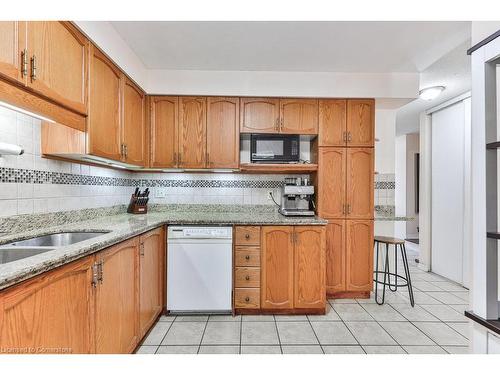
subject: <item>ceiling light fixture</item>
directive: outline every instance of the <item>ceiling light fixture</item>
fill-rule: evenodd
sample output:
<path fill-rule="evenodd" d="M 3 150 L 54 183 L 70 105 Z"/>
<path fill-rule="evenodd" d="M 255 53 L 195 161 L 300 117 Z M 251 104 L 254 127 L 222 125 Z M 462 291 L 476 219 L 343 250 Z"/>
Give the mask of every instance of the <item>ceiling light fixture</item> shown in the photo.
<path fill-rule="evenodd" d="M 431 86 L 433 87 L 428 87 L 423 89 L 419 91 L 419 96 L 421 99 L 429 101 L 434 99 L 440 95 L 443 90 L 444 92 L 445 87 L 443 86 Z"/>
<path fill-rule="evenodd" d="M 2 101 L 0 101 L 0 106 L 10 109 L 29 116 L 34 117 L 38 119 L 52 123 L 55 123 L 55 121 L 51 119 L 41 115 L 32 112 L 16 106 L 7 103 Z"/>

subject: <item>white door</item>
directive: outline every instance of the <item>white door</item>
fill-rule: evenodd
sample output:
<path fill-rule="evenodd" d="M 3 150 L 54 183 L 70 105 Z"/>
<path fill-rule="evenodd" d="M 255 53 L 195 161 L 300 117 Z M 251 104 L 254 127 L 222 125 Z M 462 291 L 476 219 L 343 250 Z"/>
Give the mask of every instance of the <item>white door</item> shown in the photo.
<path fill-rule="evenodd" d="M 456 282 L 462 284 L 464 280 L 464 216 L 465 150 L 465 113 L 464 102 L 461 101 L 432 114 L 432 224 L 431 265 L 432 271 Z"/>

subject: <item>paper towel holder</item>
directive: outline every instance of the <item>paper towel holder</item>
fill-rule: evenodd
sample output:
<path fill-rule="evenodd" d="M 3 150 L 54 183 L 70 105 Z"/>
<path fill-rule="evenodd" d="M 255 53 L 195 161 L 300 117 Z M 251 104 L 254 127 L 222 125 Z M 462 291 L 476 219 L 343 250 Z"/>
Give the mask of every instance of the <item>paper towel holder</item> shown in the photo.
<path fill-rule="evenodd" d="M 12 144 L 0 142 L 0 157 L 6 155 L 17 155 L 15 156 L 21 155 L 24 153 L 24 149 L 20 146 Z"/>

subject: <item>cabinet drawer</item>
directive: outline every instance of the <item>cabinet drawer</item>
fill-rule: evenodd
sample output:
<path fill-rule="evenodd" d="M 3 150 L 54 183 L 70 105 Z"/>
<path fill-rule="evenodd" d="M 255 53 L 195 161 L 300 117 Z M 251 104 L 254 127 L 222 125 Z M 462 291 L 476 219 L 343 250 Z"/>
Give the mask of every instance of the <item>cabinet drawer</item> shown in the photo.
<path fill-rule="evenodd" d="M 260 268 L 253 267 L 249 268 L 245 267 L 236 267 L 235 272 L 235 288 L 247 288 L 260 287 Z"/>
<path fill-rule="evenodd" d="M 234 297 L 235 308 L 260 308 L 260 288 L 236 288 Z"/>
<path fill-rule="evenodd" d="M 235 266 L 243 266 L 260 267 L 260 247 L 248 246 L 249 247 L 241 246 L 237 246 L 235 250 Z"/>
<path fill-rule="evenodd" d="M 260 245 L 260 226 L 248 226 L 242 227 L 241 225 L 240 227 L 236 227 L 235 232 L 235 245 Z"/>

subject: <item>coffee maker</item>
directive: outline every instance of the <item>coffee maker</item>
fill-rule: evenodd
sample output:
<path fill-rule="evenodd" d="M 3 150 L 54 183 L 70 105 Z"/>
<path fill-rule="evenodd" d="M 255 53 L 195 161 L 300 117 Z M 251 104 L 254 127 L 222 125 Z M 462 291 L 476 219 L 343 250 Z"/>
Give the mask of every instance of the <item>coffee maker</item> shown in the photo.
<path fill-rule="evenodd" d="M 314 216 L 315 212 L 309 207 L 314 204 L 313 198 L 314 194 L 314 186 L 309 185 L 309 181 L 307 178 L 303 179 L 300 177 L 295 178 L 285 178 L 285 183 L 281 189 L 281 203 L 279 211 L 283 216 Z"/>

